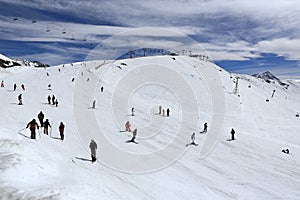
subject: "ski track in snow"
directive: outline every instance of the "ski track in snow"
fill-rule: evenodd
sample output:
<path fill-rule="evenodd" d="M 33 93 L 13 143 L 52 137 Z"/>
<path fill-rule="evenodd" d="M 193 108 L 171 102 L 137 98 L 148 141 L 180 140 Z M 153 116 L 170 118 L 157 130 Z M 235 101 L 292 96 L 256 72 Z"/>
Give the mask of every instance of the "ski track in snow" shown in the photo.
<path fill-rule="evenodd" d="M 287 90 L 275 83 L 270 83 L 245 75 L 230 74 L 211 63 L 179 55 L 174 61 L 171 56 L 155 56 L 151 57 L 114 61 L 92 61 L 62 65 L 45 69 L 29 67 L 18 67 L 1 70 L 0 79 L 5 81 L 5 88 L 0 88 L 1 109 L 0 126 L 0 199 L 119 199 L 221 199 L 274 199 L 297 200 L 300 195 L 300 140 L 299 136 L 300 126 L 299 119 L 294 116 L 300 107 L 300 82 L 289 80 L 290 86 Z M 75 157 L 90 159 L 88 145 L 84 143 L 77 130 L 73 113 L 73 95 L 74 83 L 72 79 L 86 81 L 96 70 L 101 76 L 95 91 L 96 109 L 92 110 L 97 118 L 99 125 L 112 144 L 125 151 L 140 153 L 153 152 L 167 145 L 174 138 L 180 122 L 180 106 L 175 98 L 171 97 L 168 90 L 156 85 L 151 85 L 143 90 L 138 90 L 132 97 L 130 103 L 136 107 L 136 117 L 123 116 L 131 121 L 132 127 L 147 126 L 153 120 L 164 120 L 164 126 L 158 133 L 147 138 L 137 138 L 138 146 L 124 142 L 132 137 L 132 133 L 120 133 L 126 121 L 120 125 L 115 123 L 110 105 L 113 89 L 117 84 L 116 80 L 130 72 L 140 65 L 151 63 L 153 61 L 174 67 L 192 85 L 198 98 L 204 100 L 199 115 L 198 130 L 192 130 L 192 125 L 186 122 L 182 123 L 191 130 L 187 134 L 187 139 L 195 131 L 197 147 L 189 146 L 186 153 L 170 166 L 151 173 L 131 174 L 116 171 L 101 163 L 101 145 L 97 151 L 99 162 L 93 163 L 76 159 Z M 214 67 L 221 77 L 226 98 L 226 113 L 222 134 L 214 150 L 204 159 L 199 159 L 201 145 L 209 133 L 212 110 L 211 96 L 206 88 L 203 75 L 198 73 L 195 67 Z M 24 136 L 30 136 L 29 129 L 24 129 L 31 118 L 36 118 L 41 109 L 52 125 L 51 137 L 44 135 L 40 129 L 35 140 L 30 140 Z M 171 108 L 171 118 L 164 118 L 151 114 L 158 104 Z M 65 123 L 65 141 L 53 138 L 59 138 L 58 126 L 61 120 Z M 56 95 L 59 102 L 58 108 L 47 104 L 47 95 Z M 239 76 L 239 97 L 233 93 L 235 76 Z M 229 141 L 231 128 L 236 129 L 236 141 Z M 198 134 L 203 128 L 204 122 L 208 122 L 208 133 Z M 17 105 L 17 95 L 23 94 L 23 106 Z M 281 152 L 282 148 L 289 148 L 292 153 L 288 155 Z M 14 82 L 18 85 L 17 91 L 12 91 Z M 21 91 L 20 84 L 25 84 L 26 91 Z M 93 99 L 85 99 L 89 104 L 86 109 L 92 104 Z M 92 66 L 91 71 L 85 71 L 86 66 Z M 273 98 L 270 97 L 274 88 L 276 92 Z M 100 92 L 100 86 L 104 86 L 104 93 Z M 49 91 L 48 84 L 52 85 Z M 82 95 L 82 100 L 87 97 Z M 153 131 L 158 127 L 152 127 Z M 267 97 L 270 101 L 266 102 Z"/>

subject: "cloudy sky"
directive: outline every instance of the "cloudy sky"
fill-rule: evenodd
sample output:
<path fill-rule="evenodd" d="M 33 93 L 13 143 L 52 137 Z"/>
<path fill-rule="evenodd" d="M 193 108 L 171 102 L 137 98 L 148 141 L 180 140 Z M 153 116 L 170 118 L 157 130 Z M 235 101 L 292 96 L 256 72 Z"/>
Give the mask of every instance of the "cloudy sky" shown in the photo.
<path fill-rule="evenodd" d="M 91 53 L 97 58 L 101 59 L 105 58 L 109 59 L 112 52 L 125 53 L 130 49 L 138 47 L 143 48 L 161 48 L 180 53 L 192 51 L 208 55 L 210 59 L 228 71 L 249 74 L 268 70 L 279 76 L 300 75 L 300 0 L 294 0 L 201 0 L 153 1 L 113 0 L 108 1 L 94 0 L 77 1 L 69 0 L 0 0 L 0 53 L 13 58 L 21 58 L 31 60 L 37 60 L 52 65 L 85 60 Z M 136 29 L 140 33 L 145 34 L 143 38 L 136 36 Z M 142 30 L 146 27 L 158 27 L 154 28 Z M 165 31 L 158 28 L 164 28 L 171 31 Z M 195 47 L 195 43 L 200 46 L 200 48 Z M 195 41 L 190 43 L 189 39 Z"/>

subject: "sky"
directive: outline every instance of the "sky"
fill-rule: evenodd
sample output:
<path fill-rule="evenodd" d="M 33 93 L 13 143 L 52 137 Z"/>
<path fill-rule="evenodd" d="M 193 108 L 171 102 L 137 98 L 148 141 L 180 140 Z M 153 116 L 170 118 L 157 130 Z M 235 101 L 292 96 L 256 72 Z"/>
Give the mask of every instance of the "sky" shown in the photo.
<path fill-rule="evenodd" d="M 52 65 L 81 61 L 93 54 L 95 59 L 110 59 L 118 57 L 132 49 L 145 48 L 160 48 L 182 54 L 197 53 L 207 55 L 209 59 L 228 71 L 237 73 L 252 74 L 268 70 L 278 76 L 300 76 L 300 0 L 275 0 L 271 1 L 263 0 L 215 0 L 139 1 L 127 0 L 129 1 L 113 0 L 108 1 L 94 0 L 78 1 L 56 0 L 51 1 L 41 0 L 0 0 L 0 53 L 8 57 L 19 59 L 35 60 Z M 137 36 L 136 33 L 142 33 L 143 37 Z"/>

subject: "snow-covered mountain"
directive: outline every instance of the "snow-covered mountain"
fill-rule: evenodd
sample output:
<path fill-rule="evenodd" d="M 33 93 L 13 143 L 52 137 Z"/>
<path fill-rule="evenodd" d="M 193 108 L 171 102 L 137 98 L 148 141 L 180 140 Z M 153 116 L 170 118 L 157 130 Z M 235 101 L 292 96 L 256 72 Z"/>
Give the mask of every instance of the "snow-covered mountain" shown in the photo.
<path fill-rule="evenodd" d="M 263 79 L 264 80 L 269 83 L 274 82 L 276 82 L 283 86 L 288 87 L 289 85 L 283 82 L 278 78 L 271 73 L 272 72 L 267 71 L 265 72 L 263 72 L 252 75 L 253 76 L 257 78 Z"/>
<path fill-rule="evenodd" d="M 5 56 L 1 54 L 0 55 L 0 67 L 3 68 L 8 68 L 16 66 L 25 66 L 42 67 L 49 67 L 49 65 L 48 64 L 44 64 L 38 61 L 34 61 L 22 60 L 14 60 Z"/>
<path fill-rule="evenodd" d="M 0 199 L 138 199 L 229 199 L 274 199 L 297 200 L 300 195 L 300 136 L 300 118 L 294 115 L 300 110 L 300 82 L 294 82 L 287 89 L 277 82 L 269 84 L 251 76 L 231 74 L 211 63 L 186 56 L 171 57 L 166 55 L 111 61 L 90 61 L 63 65 L 47 68 L 9 68 L 9 73 L 0 73 L 0 80 L 4 81 L 5 87 L 0 88 L 1 109 L 0 122 Z M 111 144 L 122 152 L 131 152 L 139 155 L 158 152 L 177 138 L 183 133 L 182 140 L 174 147 L 183 148 L 187 151 L 173 163 L 155 171 L 136 174 L 128 173 L 112 169 L 105 161 L 110 153 L 121 169 L 134 163 L 122 163 L 120 155 L 107 152 L 107 143 Z M 212 98 L 213 91 L 209 91 L 208 85 L 217 83 L 217 80 L 208 81 L 210 73 L 218 73 L 223 84 L 217 87 L 224 91 L 225 99 L 225 116 L 222 130 L 215 146 L 207 157 L 201 160 L 200 153 L 202 146 L 211 135 L 214 102 Z M 36 140 L 28 139 L 30 132 L 25 127 L 32 118 L 36 118 L 41 110 L 52 124 L 51 137 L 43 134 L 40 129 Z M 192 99 L 180 96 L 185 83 L 192 88 L 199 110 L 191 110 L 192 106 L 184 108 Z M 92 136 L 98 144 L 98 162 L 93 163 L 75 158 L 90 159 L 88 143 Z M 131 138 L 131 133 L 121 132 L 127 119 L 131 122 L 132 128 L 138 128 L 137 144 L 124 143 Z M 157 115 L 158 105 L 171 109 L 171 114 L 169 118 Z M 65 123 L 65 141 L 59 140 L 58 126 L 61 121 Z M 59 102 L 58 107 L 47 104 L 47 95 L 55 95 Z M 100 140 L 98 132 L 94 129 L 92 117 L 96 119 L 97 124 L 105 136 L 106 140 Z M 196 142 L 199 146 L 181 146 L 188 143 L 193 132 L 196 132 Z M 192 119 L 184 121 L 183 115 L 187 110 L 188 117 L 197 114 L 197 124 L 190 123 Z M 236 130 L 236 140 L 229 141 L 231 128 Z M 208 122 L 208 132 L 200 135 L 204 122 Z M 18 94 L 23 94 L 23 106 L 17 105 Z M 163 82 L 160 84 L 148 81 L 149 77 Z M 132 106 L 136 108 L 135 116 L 130 116 Z M 238 88 L 235 90 L 235 77 L 239 77 Z M 90 109 L 95 98 L 97 109 Z M 281 149 L 290 149 L 290 154 L 284 154 Z M 165 80 L 170 81 L 174 80 L 173 85 L 167 86 Z M 13 91 L 14 82 L 18 85 L 17 91 Z M 20 87 L 21 83 L 26 86 L 25 92 Z M 162 69 L 171 69 L 167 75 Z M 185 132 L 179 134 L 181 126 Z M 96 73 L 99 80 L 93 78 Z M 182 79 L 185 82 L 175 82 Z M 145 135 L 151 132 L 155 135 Z"/>

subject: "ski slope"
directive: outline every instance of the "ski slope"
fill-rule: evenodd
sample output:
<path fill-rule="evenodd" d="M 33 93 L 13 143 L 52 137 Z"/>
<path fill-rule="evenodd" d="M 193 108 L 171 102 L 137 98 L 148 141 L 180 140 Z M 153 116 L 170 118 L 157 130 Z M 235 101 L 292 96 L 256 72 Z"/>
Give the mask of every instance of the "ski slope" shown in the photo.
<path fill-rule="evenodd" d="M 89 61 L 64 65 L 43 69 L 28 67 L 18 67 L 6 69 L 0 76 L 0 80 L 4 80 L 6 86 L 0 89 L 1 108 L 0 123 L 0 199 L 138 199 L 279 199 L 297 200 L 300 195 L 300 127 L 299 118 L 295 117 L 296 112 L 300 112 L 300 81 L 289 81 L 290 87 L 286 89 L 276 83 L 269 83 L 247 75 L 231 74 L 211 63 L 184 56 L 154 56 L 150 57 L 110 61 Z M 178 148 L 183 148 L 179 145 L 189 143 L 191 134 L 196 131 L 196 142 L 199 146 L 190 146 L 171 164 L 146 173 L 123 173 L 121 164 L 134 168 L 131 163 L 117 163 L 121 158 L 116 155 L 111 159 L 121 166 L 118 171 L 103 161 L 109 156 L 107 142 L 123 152 L 140 155 L 154 153 L 169 145 L 177 138 L 179 130 L 184 130 L 181 143 L 176 144 Z M 225 96 L 225 115 L 223 128 L 215 146 L 207 157 L 200 159 L 201 146 L 209 135 L 213 114 L 213 106 L 212 95 L 208 88 L 204 75 L 198 72 L 208 68 L 220 76 Z M 173 84 L 170 89 L 164 85 L 151 82 L 140 84 L 149 77 L 155 77 L 158 81 L 169 78 L 158 71 L 143 71 L 143 66 L 152 66 L 152 63 L 158 63 L 177 72 L 193 90 L 199 110 L 192 110 L 188 112 L 197 115 L 196 124 L 192 123 L 194 119 L 189 118 L 182 124 L 183 105 L 191 103 L 190 99 L 181 97 L 173 91 L 182 86 Z M 30 135 L 29 130 L 24 129 L 29 121 L 37 116 L 41 110 L 52 124 L 51 137 L 43 134 L 40 130 L 36 141 L 24 137 Z M 88 144 L 93 137 L 98 144 L 98 162 L 92 163 L 76 159 L 75 157 L 90 159 Z M 131 133 L 122 132 L 127 119 L 138 131 L 137 140 L 139 144 L 129 144 L 124 141 L 131 139 Z M 171 109 L 171 116 L 167 118 L 157 114 L 159 105 Z M 55 94 L 59 102 L 58 108 L 47 104 L 47 96 Z M 58 126 L 62 120 L 65 125 L 65 141 L 59 140 Z M 235 77 L 239 77 L 238 94 L 233 94 Z M 231 127 L 236 130 L 236 141 L 229 141 Z M 208 122 L 208 134 L 197 134 L 202 130 L 204 122 Z M 17 95 L 23 93 L 23 106 L 18 105 Z M 101 140 L 95 126 L 102 132 L 106 140 Z M 288 155 L 281 152 L 282 148 L 289 148 L 291 153 Z M 96 109 L 91 109 L 93 99 L 96 99 Z M 135 116 L 131 116 L 131 107 L 135 107 Z M 25 84 L 26 90 L 21 91 L 20 84 Z M 14 82 L 18 85 L 17 91 L 13 91 Z M 128 92 L 128 88 L 138 88 Z M 50 83 L 52 90 L 47 90 Z M 276 90 L 274 97 L 270 95 Z M 99 91 L 103 85 L 104 91 Z M 97 79 L 93 78 L 97 73 Z"/>

